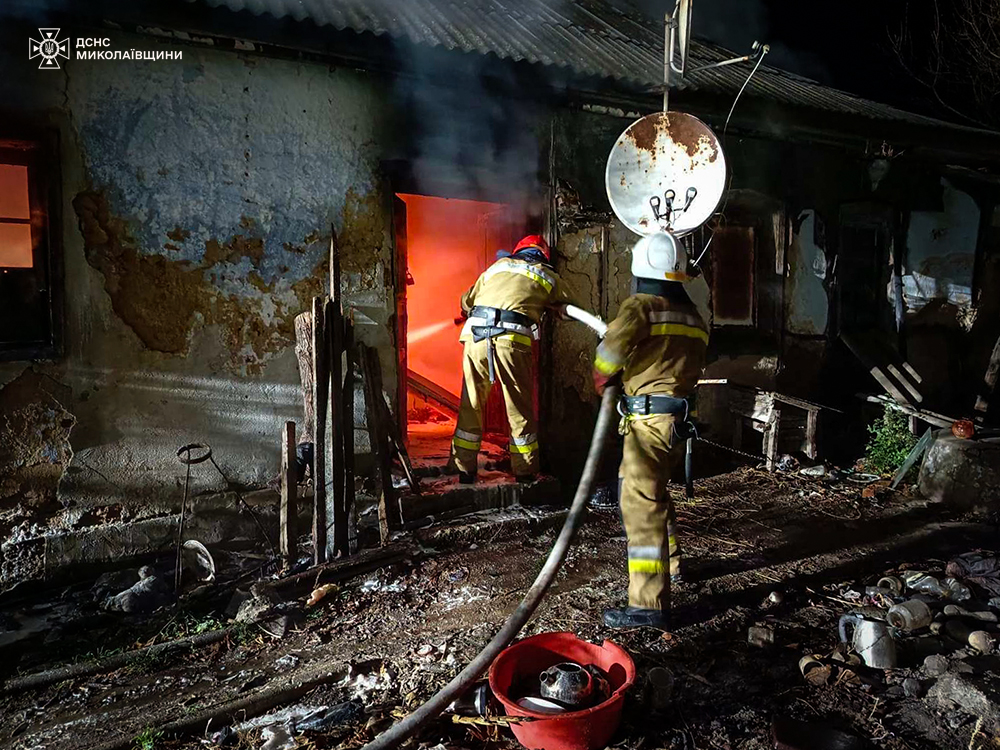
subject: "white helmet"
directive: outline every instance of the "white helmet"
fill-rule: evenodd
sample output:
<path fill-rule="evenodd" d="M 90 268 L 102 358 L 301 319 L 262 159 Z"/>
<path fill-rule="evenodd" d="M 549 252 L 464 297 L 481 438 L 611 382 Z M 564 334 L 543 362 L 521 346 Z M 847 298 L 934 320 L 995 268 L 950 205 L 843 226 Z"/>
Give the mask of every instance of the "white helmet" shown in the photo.
<path fill-rule="evenodd" d="M 634 277 L 663 281 L 685 282 L 690 278 L 687 273 L 688 258 L 685 250 L 673 234 L 665 230 L 641 237 L 633 248 L 631 270 Z"/>

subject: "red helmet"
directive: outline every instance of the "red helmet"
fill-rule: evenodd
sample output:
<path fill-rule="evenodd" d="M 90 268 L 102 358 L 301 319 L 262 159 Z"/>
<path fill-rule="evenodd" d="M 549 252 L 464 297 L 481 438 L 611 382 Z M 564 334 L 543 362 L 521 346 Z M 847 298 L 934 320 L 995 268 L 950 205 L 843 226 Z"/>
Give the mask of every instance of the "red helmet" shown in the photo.
<path fill-rule="evenodd" d="M 532 235 L 527 235 L 518 242 L 513 251 L 515 254 L 522 250 L 530 248 L 534 248 L 542 252 L 545 257 L 546 261 L 550 260 L 550 249 L 547 242 L 541 235 L 534 234 Z"/>

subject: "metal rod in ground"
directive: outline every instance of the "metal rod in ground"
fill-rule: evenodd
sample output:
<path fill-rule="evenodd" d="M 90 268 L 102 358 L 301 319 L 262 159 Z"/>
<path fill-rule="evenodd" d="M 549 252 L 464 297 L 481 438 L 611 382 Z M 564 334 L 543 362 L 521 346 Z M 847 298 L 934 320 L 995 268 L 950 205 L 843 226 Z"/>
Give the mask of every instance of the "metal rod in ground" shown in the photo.
<path fill-rule="evenodd" d="M 312 303 L 312 345 L 313 367 L 312 399 L 315 421 L 312 475 L 313 489 L 313 552 L 314 564 L 321 564 L 327 560 L 326 457 L 326 439 L 328 406 L 329 364 L 326 348 L 325 319 L 325 308 L 323 298 L 314 297 Z"/>
<path fill-rule="evenodd" d="M 190 473 L 190 462 L 185 462 L 186 474 L 184 488 L 179 518 L 176 545 L 174 585 L 174 590 L 175 594 L 179 594 L 181 586 L 182 568 L 182 552 L 183 538 L 186 516 L 186 510 L 188 501 Z M 190 451 L 188 451 L 188 459 L 190 459 Z"/>
<path fill-rule="evenodd" d="M 427 722 L 438 715 L 454 700 L 468 689 L 490 665 L 496 657 L 516 636 L 535 611 L 562 565 L 576 531 L 583 521 L 600 465 L 601 454 L 617 418 L 617 405 L 620 387 L 609 385 L 605 390 L 587 458 L 572 505 L 559 535 L 548 556 L 542 569 L 517 608 L 509 617 L 497 634 L 463 671 L 418 709 L 367 744 L 363 750 L 388 750 L 396 747 L 412 736 Z"/>

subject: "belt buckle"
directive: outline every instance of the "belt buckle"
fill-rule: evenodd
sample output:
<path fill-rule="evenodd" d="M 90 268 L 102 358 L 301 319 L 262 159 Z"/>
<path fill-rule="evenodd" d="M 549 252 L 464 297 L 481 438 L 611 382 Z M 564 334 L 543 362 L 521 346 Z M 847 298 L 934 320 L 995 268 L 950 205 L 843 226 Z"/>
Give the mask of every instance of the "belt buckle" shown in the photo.
<path fill-rule="evenodd" d="M 651 412 L 651 398 L 649 394 L 644 394 L 644 410 L 643 414 L 648 416 Z"/>

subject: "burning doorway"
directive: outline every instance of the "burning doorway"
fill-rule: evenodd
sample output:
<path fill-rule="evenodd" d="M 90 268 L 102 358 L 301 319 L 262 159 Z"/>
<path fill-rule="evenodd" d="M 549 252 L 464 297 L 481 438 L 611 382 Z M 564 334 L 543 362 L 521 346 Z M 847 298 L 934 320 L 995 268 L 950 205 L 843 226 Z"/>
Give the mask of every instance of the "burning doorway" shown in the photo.
<path fill-rule="evenodd" d="M 398 314 L 401 323 L 400 340 L 406 342 L 400 353 L 401 396 L 405 387 L 407 424 L 406 429 L 410 454 L 418 463 L 440 463 L 447 459 L 462 387 L 462 346 L 458 341 L 460 330 L 460 298 L 495 259 L 498 250 L 512 248 L 521 227 L 506 204 L 399 193 L 396 203 L 396 239 L 400 268 L 406 271 L 405 283 L 399 284 Z M 492 459 L 504 456 L 508 427 L 499 387 L 491 396 L 485 420 L 483 449 Z"/>

